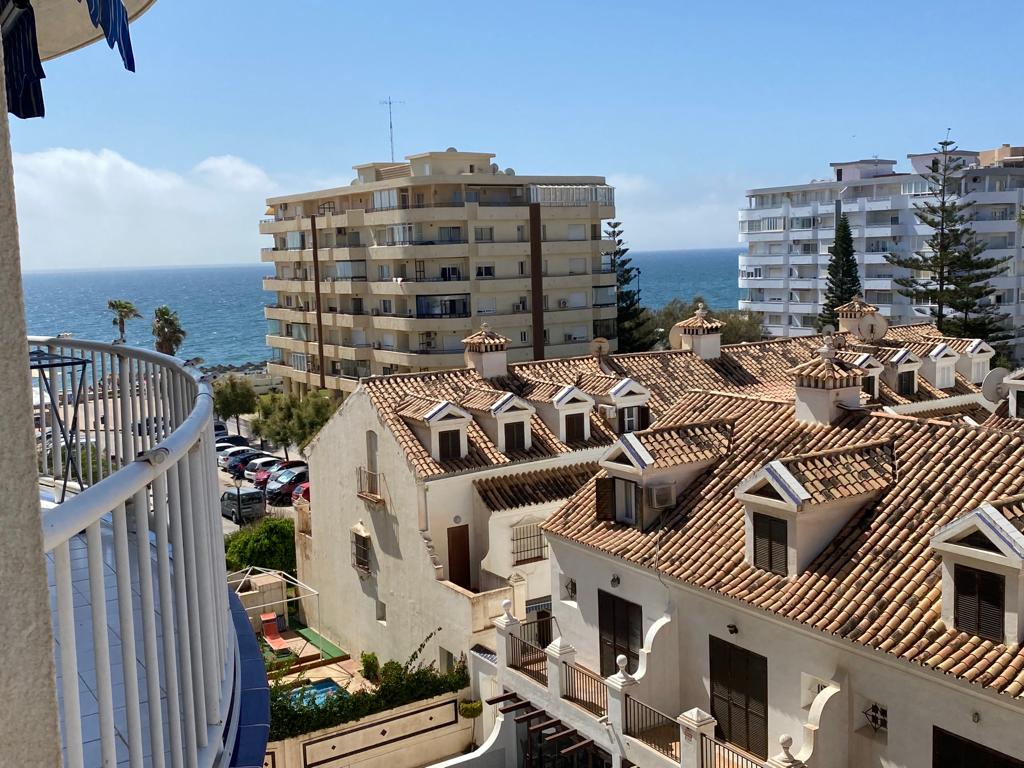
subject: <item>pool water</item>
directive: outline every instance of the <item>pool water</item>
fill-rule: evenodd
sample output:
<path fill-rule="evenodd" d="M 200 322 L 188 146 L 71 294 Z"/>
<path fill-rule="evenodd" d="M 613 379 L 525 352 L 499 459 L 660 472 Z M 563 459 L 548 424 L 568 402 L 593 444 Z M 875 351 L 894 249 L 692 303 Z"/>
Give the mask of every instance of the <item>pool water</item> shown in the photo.
<path fill-rule="evenodd" d="M 337 694 L 345 696 L 348 696 L 348 692 L 341 688 L 334 680 L 328 679 L 323 679 L 297 689 L 291 695 L 292 700 L 297 703 L 303 701 L 308 704 L 314 704 L 317 706 L 322 706 L 329 696 Z"/>

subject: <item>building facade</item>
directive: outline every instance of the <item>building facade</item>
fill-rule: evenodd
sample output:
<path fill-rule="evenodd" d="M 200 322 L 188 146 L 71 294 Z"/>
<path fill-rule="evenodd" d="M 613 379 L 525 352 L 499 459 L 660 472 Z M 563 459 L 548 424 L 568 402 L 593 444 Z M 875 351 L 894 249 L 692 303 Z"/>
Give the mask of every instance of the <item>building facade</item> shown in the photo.
<path fill-rule="evenodd" d="M 483 319 L 511 340 L 510 356 L 515 360 L 582 354 L 595 336 L 616 342 L 616 276 L 601 224 L 614 216 L 614 190 L 599 176 L 517 176 L 512 168 L 500 170 L 489 153 L 448 151 L 410 155 L 405 163 L 370 163 L 354 167 L 358 175 L 349 186 L 271 198 L 259 232 L 273 237 L 273 244 L 263 249 L 262 260 L 276 267 L 263 286 L 275 297 L 264 313 L 269 323 L 267 342 L 273 351 L 270 373 L 282 376 L 288 390 L 302 393 L 312 386 L 348 394 L 362 377 L 457 367 L 462 364 L 462 338 Z"/>
<path fill-rule="evenodd" d="M 815 323 L 824 299 L 827 268 L 838 215 L 846 214 L 850 222 L 865 298 L 893 322 L 904 323 L 930 319 L 929 305 L 915 305 L 899 294 L 893 279 L 903 274 L 885 259 L 887 252 L 908 254 L 922 249 L 931 230 L 919 223 L 913 207 L 930 199 L 928 181 L 923 177 L 937 153 L 909 155 L 910 171 L 898 171 L 894 160 L 873 159 L 831 164 L 831 177 L 802 184 L 747 190 L 747 206 L 739 211 L 739 241 L 747 244 L 747 252 L 739 257 L 740 308 L 762 313 L 765 329 L 775 337 L 815 334 Z M 994 296 L 1017 330 L 1014 348 L 1024 342 L 1024 299 L 1022 295 L 1024 268 L 1018 219 L 1024 199 L 1024 147 L 1005 146 L 981 152 L 957 151 L 965 165 L 960 183 L 965 202 L 972 202 L 973 228 L 988 247 L 986 256 L 1011 257 L 1004 274 L 992 281 L 998 292 Z"/>

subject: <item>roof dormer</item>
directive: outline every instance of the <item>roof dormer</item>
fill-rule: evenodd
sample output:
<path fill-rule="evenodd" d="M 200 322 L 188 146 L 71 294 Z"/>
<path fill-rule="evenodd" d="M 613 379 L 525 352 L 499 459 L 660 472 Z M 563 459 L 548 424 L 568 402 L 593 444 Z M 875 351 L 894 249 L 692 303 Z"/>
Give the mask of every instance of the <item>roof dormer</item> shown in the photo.
<path fill-rule="evenodd" d="M 876 359 L 883 364 L 882 379 L 892 390 L 902 397 L 914 397 L 918 389 L 917 375 L 922 364 L 921 359 L 908 348 L 882 347 L 875 354 Z"/>
<path fill-rule="evenodd" d="M 607 519 L 647 529 L 659 518 L 663 510 L 674 507 L 678 497 L 695 478 L 715 462 L 727 455 L 732 442 L 733 420 L 715 420 L 704 422 L 665 426 L 623 434 L 605 453 L 599 463 L 609 476 L 597 480 L 598 519 Z"/>
<path fill-rule="evenodd" d="M 537 411 L 530 403 L 510 392 L 480 387 L 470 387 L 460 400 L 460 405 L 475 415 L 477 422 L 491 441 L 495 444 L 502 453 L 509 454 L 525 452 L 532 448 L 532 432 L 530 422 Z"/>
<path fill-rule="evenodd" d="M 957 371 L 967 380 L 975 384 L 981 384 L 990 369 L 991 361 L 995 354 L 994 348 L 981 339 L 965 339 L 949 337 L 943 337 L 939 339 L 954 349 L 959 355 L 956 366 Z"/>
<path fill-rule="evenodd" d="M 852 300 L 835 308 L 835 312 L 839 322 L 839 331 L 848 332 L 859 336 L 861 332 L 860 321 L 865 316 L 878 314 L 878 307 L 868 304 L 859 294 L 854 296 Z"/>
<path fill-rule="evenodd" d="M 956 370 L 960 355 L 953 349 L 951 345 L 943 341 L 934 342 L 927 341 L 907 346 L 921 361 L 920 374 L 935 387 L 941 389 L 948 389 L 954 387 Z"/>
<path fill-rule="evenodd" d="M 931 539 L 931 546 L 941 557 L 942 591 L 942 619 L 948 627 L 996 642 L 1010 644 L 1024 642 L 1024 494 L 984 503 L 938 530 Z"/>
<path fill-rule="evenodd" d="M 840 350 L 837 354 L 837 358 L 841 359 L 860 369 L 862 376 L 862 390 L 870 400 L 877 400 L 879 396 L 880 381 L 884 366 L 869 353 L 864 352 Z"/>
<path fill-rule="evenodd" d="M 400 405 L 396 412 L 412 427 L 414 433 L 421 443 L 429 449 L 431 456 L 435 461 L 442 462 L 465 458 L 468 453 L 468 428 L 473 419 L 469 413 L 448 400 L 440 400 L 411 394 Z"/>
<path fill-rule="evenodd" d="M 837 352 L 832 336 L 826 336 L 823 345 L 815 358 L 793 368 L 788 371 L 795 378 L 795 415 L 798 420 L 810 423 L 833 424 L 845 410 L 860 407 L 860 393 L 863 382 L 863 371 Z"/>
<path fill-rule="evenodd" d="M 1002 380 L 1006 388 L 1008 400 L 1008 414 L 1011 418 L 1024 419 L 1024 368 L 1020 368 L 1007 376 Z"/>
<path fill-rule="evenodd" d="M 590 440 L 591 432 L 590 416 L 595 404 L 595 399 L 576 385 L 566 385 L 540 380 L 533 380 L 524 395 L 525 399 L 535 406 L 537 413 L 545 423 L 557 436 L 559 441 L 567 445 L 579 444 Z"/>
<path fill-rule="evenodd" d="M 721 329 L 725 326 L 724 322 L 713 318 L 705 308 L 703 303 L 698 303 L 698 307 L 693 316 L 675 324 L 669 332 L 669 342 L 672 349 L 690 351 L 702 359 L 707 360 L 720 358 L 721 334 Z"/>
<path fill-rule="evenodd" d="M 745 507 L 745 559 L 756 567 L 789 577 L 801 574 L 822 551 L 856 512 L 876 500 L 895 483 L 894 442 L 886 440 L 787 457 L 770 462 L 744 479 L 736 488 L 735 496 Z"/>
<path fill-rule="evenodd" d="M 650 409 L 648 405 L 651 395 L 650 390 L 629 377 L 616 380 L 611 377 L 604 376 L 600 378 L 613 380 L 604 391 L 597 395 L 599 413 L 605 422 L 617 434 L 621 434 L 646 429 L 650 426 L 651 420 Z"/>

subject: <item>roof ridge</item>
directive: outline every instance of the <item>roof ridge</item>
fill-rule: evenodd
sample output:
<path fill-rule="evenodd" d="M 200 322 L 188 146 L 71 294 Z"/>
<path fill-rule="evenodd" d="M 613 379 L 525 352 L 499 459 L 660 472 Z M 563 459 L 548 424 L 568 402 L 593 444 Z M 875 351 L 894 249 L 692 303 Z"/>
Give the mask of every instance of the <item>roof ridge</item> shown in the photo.
<path fill-rule="evenodd" d="M 653 435 L 664 432 L 677 432 L 684 429 L 698 427 L 708 427 L 728 425 L 733 428 L 737 420 L 735 417 L 718 417 L 704 421 L 696 421 L 678 422 L 668 425 L 661 425 L 647 428 L 643 430 L 637 430 L 631 434 L 639 436 Z"/>
<path fill-rule="evenodd" d="M 848 454 L 885 446 L 895 446 L 896 438 L 894 437 L 884 438 L 848 446 L 841 446 L 836 448 L 826 449 L 799 454 L 794 454 L 780 458 L 778 461 L 783 464 L 796 461 L 801 461 L 806 459 Z"/>

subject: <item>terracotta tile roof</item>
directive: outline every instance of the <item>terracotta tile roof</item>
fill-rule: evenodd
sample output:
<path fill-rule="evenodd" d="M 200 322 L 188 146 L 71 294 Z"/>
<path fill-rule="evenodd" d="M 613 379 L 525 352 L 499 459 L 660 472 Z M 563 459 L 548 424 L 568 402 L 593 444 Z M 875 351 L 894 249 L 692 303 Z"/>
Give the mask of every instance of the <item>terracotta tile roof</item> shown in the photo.
<path fill-rule="evenodd" d="M 939 560 L 929 546 L 934 530 L 986 500 L 1024 494 L 1024 435 L 865 411 L 851 412 L 835 426 L 797 423 L 792 404 L 724 394 L 690 393 L 672 410 L 678 418 L 735 418 L 734 444 L 728 455 L 692 482 L 657 531 L 646 532 L 595 518 L 593 480 L 542 525 L 549 535 L 570 539 L 647 568 L 658 568 L 664 575 L 771 612 L 817 630 L 1015 697 L 1024 695 L 1024 648 L 980 639 L 945 625 L 941 617 Z M 774 459 L 881 441 L 894 441 L 899 480 L 881 492 L 880 498 L 856 512 L 803 572 L 788 579 L 754 568 L 744 560 L 744 511 L 733 491 L 743 478 Z"/>
<path fill-rule="evenodd" d="M 445 405 L 445 400 L 414 394 L 408 394 L 398 405 L 396 411 L 398 415 L 404 418 L 424 423 L 433 412 Z"/>
<path fill-rule="evenodd" d="M 984 422 L 984 426 L 999 430 L 1022 434 L 1024 434 L 1024 419 L 1011 417 L 1009 414 L 1009 400 L 1002 400 L 998 405 L 995 410 Z"/>
<path fill-rule="evenodd" d="M 914 411 L 911 415 L 916 418 L 923 419 L 933 419 L 945 421 L 952 423 L 965 423 L 984 424 L 992 414 L 985 406 L 979 403 L 969 403 L 943 407 L 940 402 L 935 408 Z M 971 422 L 965 420 L 969 418 Z"/>
<path fill-rule="evenodd" d="M 726 325 L 724 322 L 710 316 L 709 312 L 705 309 L 704 305 L 700 303 L 694 315 L 675 324 L 673 327 L 680 330 L 684 333 L 704 333 L 718 331 Z"/>
<path fill-rule="evenodd" d="M 568 498 L 593 477 L 598 468 L 596 463 L 585 463 L 503 475 L 474 480 L 473 484 L 487 508 L 492 511 L 508 510 L 526 506 L 560 501 Z"/>
<path fill-rule="evenodd" d="M 470 389 L 509 391 L 532 402 L 549 401 L 567 385 L 573 384 L 596 398 L 627 376 L 651 390 L 650 405 L 655 422 L 671 409 L 678 398 L 697 390 L 741 393 L 755 391 L 767 397 L 792 401 L 794 381 L 790 369 L 811 360 L 822 343 L 821 335 L 724 346 L 719 359 L 703 360 L 689 351 L 672 350 L 546 360 L 508 365 L 508 375 L 484 381 L 473 368 L 373 377 L 361 383 L 384 422 L 395 433 L 416 473 L 425 477 L 554 455 L 570 451 L 537 415 L 531 421 L 533 448 L 526 454 L 515 457 L 501 453 L 476 423 L 469 426 L 470 450 L 467 458 L 441 465 L 434 461 L 397 412 L 410 394 L 477 408 L 487 397 Z M 903 397 L 880 381 L 878 405 L 895 405 L 980 391 L 957 374 L 955 388 L 939 391 L 919 377 L 919 392 Z M 927 324 L 889 328 L 887 337 L 909 341 L 934 336 L 934 327 Z M 616 437 L 596 414 L 592 415 L 590 447 L 610 444 Z M 855 350 L 849 349 L 836 355 L 841 359 Z"/>
<path fill-rule="evenodd" d="M 896 471 L 892 440 L 882 440 L 864 444 L 802 454 L 783 458 L 779 461 L 810 495 L 812 503 L 822 503 L 886 489 L 894 482 Z"/>
<path fill-rule="evenodd" d="M 878 312 L 878 307 L 866 303 L 861 296 L 857 295 L 848 303 L 840 305 L 835 308 L 836 315 L 841 318 L 857 318 L 862 317 L 867 314 L 873 314 Z"/>
<path fill-rule="evenodd" d="M 1024 533 L 1024 494 L 1020 494 L 1015 496 L 989 502 L 990 505 L 1002 514 L 1005 519 L 1018 530 Z"/>
<path fill-rule="evenodd" d="M 838 356 L 829 357 L 817 356 L 790 369 L 788 373 L 795 377 L 798 386 L 810 386 L 826 389 L 833 389 L 839 387 L 859 386 L 863 371 L 857 366 Z"/>
<path fill-rule="evenodd" d="M 509 395 L 508 391 L 487 387 L 473 386 L 468 388 L 459 401 L 460 406 L 470 411 L 485 412 L 489 413 L 498 403 Z"/>
<path fill-rule="evenodd" d="M 462 339 L 463 344 L 467 350 L 478 352 L 501 351 L 506 350 L 511 340 L 491 329 L 487 323 L 483 323 L 479 330 Z"/>
<path fill-rule="evenodd" d="M 632 433 L 632 438 L 642 446 L 653 460 L 652 468 L 661 468 L 676 466 L 682 463 L 695 463 L 722 457 L 727 453 L 732 439 L 733 421 L 729 419 L 717 419 L 686 424 L 674 424 L 656 427 Z"/>

